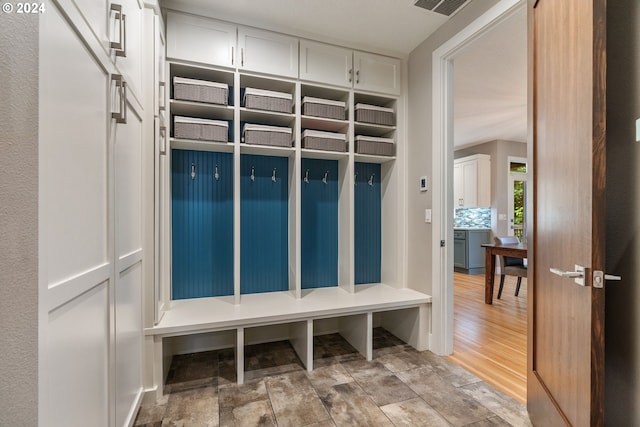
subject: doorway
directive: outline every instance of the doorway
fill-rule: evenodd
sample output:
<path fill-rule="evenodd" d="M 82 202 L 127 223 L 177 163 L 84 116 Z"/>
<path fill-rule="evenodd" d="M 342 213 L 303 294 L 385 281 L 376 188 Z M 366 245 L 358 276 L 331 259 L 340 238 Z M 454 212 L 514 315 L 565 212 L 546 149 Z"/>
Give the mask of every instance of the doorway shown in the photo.
<path fill-rule="evenodd" d="M 433 334 L 431 343 L 432 351 L 442 355 L 451 355 L 454 350 L 454 301 L 453 244 L 445 245 L 445 249 L 440 249 L 443 242 L 453 242 L 453 159 L 455 132 L 453 128 L 453 78 L 454 60 L 462 50 L 484 34 L 513 15 L 524 10 L 525 2 L 516 0 L 502 0 L 433 53 L 433 140 L 434 206 L 441 206 L 436 219 L 434 217 L 432 272 L 434 304 L 433 309 Z M 500 157 L 503 161 L 504 180 L 501 195 L 504 199 L 504 210 L 492 208 L 492 228 L 495 228 L 494 235 L 508 235 L 508 215 L 506 203 L 507 193 L 507 172 L 506 157 L 496 152 L 494 162 Z M 469 287 L 476 290 L 483 289 L 484 275 L 475 278 L 465 277 L 473 283 Z M 524 353 L 521 359 L 526 361 L 526 327 L 523 327 L 522 346 Z M 483 305 L 478 305 L 478 310 L 488 309 Z M 521 304 L 526 308 L 526 300 Z M 492 193 L 498 191 L 494 186 Z M 524 110 L 526 113 L 526 98 Z"/>

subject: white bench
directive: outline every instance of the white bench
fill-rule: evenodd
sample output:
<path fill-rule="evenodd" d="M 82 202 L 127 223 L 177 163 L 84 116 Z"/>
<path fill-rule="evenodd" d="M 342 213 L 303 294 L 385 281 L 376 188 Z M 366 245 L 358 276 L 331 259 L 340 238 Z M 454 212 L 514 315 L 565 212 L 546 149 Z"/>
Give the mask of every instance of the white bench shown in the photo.
<path fill-rule="evenodd" d="M 380 325 L 419 351 L 426 350 L 428 346 L 431 296 L 406 288 L 396 288 L 383 284 L 357 285 L 355 293 L 349 293 L 337 287 L 303 290 L 302 297 L 297 299 L 289 292 L 277 292 L 242 295 L 241 304 L 235 306 L 233 297 L 222 297 L 174 300 L 157 325 L 145 330 L 145 335 L 153 337 L 154 357 L 154 381 L 158 388 L 158 396 L 161 396 L 166 369 L 163 352 L 163 338 L 224 331 L 235 332 L 237 383 L 244 383 L 244 361 L 245 329 L 273 325 L 288 325 L 290 342 L 307 370 L 313 370 L 313 350 L 314 320 L 338 318 L 338 332 L 369 361 L 373 356 L 373 315 L 380 312 Z"/>

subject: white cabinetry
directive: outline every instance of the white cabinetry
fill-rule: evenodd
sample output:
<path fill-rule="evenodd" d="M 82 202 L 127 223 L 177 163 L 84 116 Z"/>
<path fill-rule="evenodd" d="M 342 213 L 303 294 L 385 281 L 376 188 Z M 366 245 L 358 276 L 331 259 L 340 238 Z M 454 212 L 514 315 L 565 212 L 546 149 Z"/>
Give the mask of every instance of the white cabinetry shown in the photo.
<path fill-rule="evenodd" d="M 491 207 L 491 159 L 489 155 L 479 154 L 454 160 L 454 206 L 458 208 Z"/>
<path fill-rule="evenodd" d="M 238 30 L 238 45 L 240 52 L 239 69 L 244 70 L 277 75 L 287 77 L 297 78 L 298 74 L 298 39 L 289 36 L 251 28 L 240 27 Z"/>
<path fill-rule="evenodd" d="M 121 17 L 114 21 L 117 34 L 112 34 L 111 39 L 121 42 L 121 49 L 112 49 L 115 60 L 115 63 L 128 84 L 128 91 L 141 101 L 142 75 L 142 60 L 141 62 L 142 48 L 143 10 L 143 5 L 137 0 L 127 0 L 121 2 Z M 118 31 L 121 27 L 122 31 Z"/>
<path fill-rule="evenodd" d="M 306 40 L 300 40 L 300 79 L 345 87 L 351 87 L 353 79 L 353 52 L 348 49 Z"/>
<path fill-rule="evenodd" d="M 144 259 L 142 248 L 142 108 L 139 102 L 142 77 L 141 58 L 135 56 L 141 52 L 142 21 L 134 25 L 142 16 L 139 2 L 131 2 L 118 10 L 119 17 L 105 5 L 101 15 L 87 2 L 80 2 L 80 9 L 72 1 L 64 0 L 51 5 L 40 18 L 39 95 L 38 133 L 39 137 L 39 222 L 40 302 L 46 316 L 40 331 L 44 344 L 40 361 L 43 367 L 42 419 L 54 425 L 124 426 L 132 423 L 142 396 L 142 267 Z M 108 21 L 118 27 L 122 16 L 129 27 L 139 26 L 122 32 L 128 43 L 127 58 L 116 56 L 104 24 Z"/>
<path fill-rule="evenodd" d="M 357 90 L 376 92 L 399 95 L 401 91 L 400 84 L 400 59 L 362 52 L 311 41 L 300 40 L 300 79 L 316 82 L 346 87 L 352 87 Z"/>
<path fill-rule="evenodd" d="M 226 67 L 234 67 L 234 61 L 236 41 L 236 26 L 231 24 L 211 19 L 173 12 L 167 12 L 167 54 L 168 58 L 195 62 Z"/>
<path fill-rule="evenodd" d="M 354 88 L 358 90 L 380 92 L 394 94 L 400 94 L 400 60 L 393 58 L 356 51 L 354 54 L 354 66 L 355 70 L 354 83 Z"/>

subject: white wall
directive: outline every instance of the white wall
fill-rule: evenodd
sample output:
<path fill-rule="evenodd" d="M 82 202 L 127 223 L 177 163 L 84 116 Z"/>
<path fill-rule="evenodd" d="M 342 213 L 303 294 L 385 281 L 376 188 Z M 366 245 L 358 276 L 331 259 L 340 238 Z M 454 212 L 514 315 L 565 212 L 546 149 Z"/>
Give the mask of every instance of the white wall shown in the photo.
<path fill-rule="evenodd" d="M 432 81 L 432 52 L 468 25 L 479 16 L 500 1 L 498 0 L 482 0 L 468 3 L 465 7 L 414 50 L 410 54 L 408 64 L 409 71 L 408 110 L 408 160 L 407 229 L 408 233 L 407 268 L 407 286 L 432 295 L 431 270 L 431 255 L 432 227 L 424 221 L 424 213 L 426 208 L 433 208 L 432 191 L 419 192 L 417 185 L 410 185 L 419 182 L 419 177 L 425 175 L 432 177 L 432 123 L 431 97 Z"/>
<path fill-rule="evenodd" d="M 0 50 L 2 57 L 0 68 L 2 79 L 0 86 L 0 181 L 0 377 L 0 426 L 36 426 L 38 421 L 38 190 L 38 18 L 34 15 L 2 14 L 0 29 Z"/>

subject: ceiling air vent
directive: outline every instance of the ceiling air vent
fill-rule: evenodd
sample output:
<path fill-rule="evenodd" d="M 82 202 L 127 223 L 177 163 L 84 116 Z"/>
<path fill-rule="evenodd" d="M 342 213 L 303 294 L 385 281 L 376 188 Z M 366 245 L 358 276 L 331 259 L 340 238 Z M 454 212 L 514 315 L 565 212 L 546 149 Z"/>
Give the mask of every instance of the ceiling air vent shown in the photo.
<path fill-rule="evenodd" d="M 448 16 L 451 16 L 455 12 L 461 8 L 468 0 L 417 0 L 414 5 L 428 10 Z"/>

